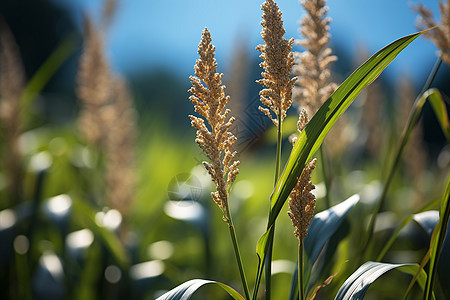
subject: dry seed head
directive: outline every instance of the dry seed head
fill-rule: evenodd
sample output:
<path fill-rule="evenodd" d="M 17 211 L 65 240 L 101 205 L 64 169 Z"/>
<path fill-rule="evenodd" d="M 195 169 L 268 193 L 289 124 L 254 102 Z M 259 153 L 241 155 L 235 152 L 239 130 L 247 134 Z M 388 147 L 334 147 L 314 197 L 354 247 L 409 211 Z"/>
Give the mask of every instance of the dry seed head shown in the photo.
<path fill-rule="evenodd" d="M 407 174 L 418 184 L 428 167 L 426 146 L 424 143 L 422 126 L 416 126 L 414 130 L 411 133 L 403 156 Z M 413 105 L 413 100 L 415 97 L 415 88 L 411 79 L 406 76 L 402 76 L 400 82 L 397 84 L 398 88 L 398 97 L 400 101 L 399 110 L 397 114 L 398 128 L 400 130 L 408 120 L 410 107 Z M 415 185 L 420 187 L 420 184 Z"/>
<path fill-rule="evenodd" d="M 7 24 L 0 19 L 0 124 L 3 130 L 4 136 L 4 147 L 7 160 L 5 161 L 6 169 L 5 171 L 9 186 L 9 197 L 11 200 L 10 206 L 15 205 L 20 198 L 22 177 L 21 170 L 21 157 L 19 149 L 19 138 L 21 133 L 20 106 L 20 101 L 25 85 L 25 74 L 20 56 L 20 53 L 13 36 Z"/>
<path fill-rule="evenodd" d="M 311 174 L 315 167 L 317 160 L 314 158 L 306 165 L 301 174 L 296 185 L 291 192 L 288 203 L 290 210 L 288 213 L 292 221 L 294 228 L 294 234 L 301 242 L 306 237 L 308 228 L 313 218 L 316 198 L 311 192 L 316 187 L 311 182 Z"/>
<path fill-rule="evenodd" d="M 104 27 L 105 27 L 109 26 L 117 10 L 117 6 L 118 6 L 117 0 L 104 0 L 102 15 L 102 22 Z"/>
<path fill-rule="evenodd" d="M 259 65 L 265 70 L 261 74 L 263 78 L 256 82 L 267 87 L 260 92 L 260 100 L 265 107 L 258 108 L 271 119 L 277 127 L 286 116 L 286 112 L 290 107 L 292 103 L 292 88 L 296 79 L 290 78 L 291 70 L 294 64 L 294 56 L 292 50 L 293 39 L 288 40 L 283 37 L 285 33 L 281 16 L 282 14 L 277 5 L 273 0 L 266 0 L 261 6 L 263 13 L 261 24 L 263 27 L 261 34 L 265 45 L 259 45 L 255 48 L 260 51 L 263 62 Z"/>
<path fill-rule="evenodd" d="M 302 132 L 304 128 L 307 124 L 309 121 L 308 115 L 305 109 L 302 109 L 299 115 L 299 118 L 297 124 L 297 128 L 299 132 Z"/>
<path fill-rule="evenodd" d="M 135 144 L 137 128 L 136 124 L 137 114 L 134 108 L 132 98 L 128 91 L 127 84 L 123 78 L 112 78 L 112 83 L 111 88 L 114 94 L 111 104 L 108 106 L 111 116 L 115 121 L 109 129 L 106 138 L 105 152 L 107 160 L 106 165 L 106 169 L 107 201 L 110 206 L 120 211 L 123 215 L 127 215 L 132 201 L 134 197 L 135 179 L 134 161 L 135 157 Z"/>
<path fill-rule="evenodd" d="M 293 97 L 299 106 L 306 108 L 309 114 L 313 115 L 317 110 L 334 91 L 338 85 L 329 82 L 331 74 L 329 68 L 330 64 L 337 60 L 336 56 L 332 55 L 332 51 L 328 46 L 330 35 L 328 31 L 331 19 L 326 17 L 328 8 L 325 4 L 326 0 L 304 0 L 300 2 L 307 12 L 299 23 L 301 27 L 299 32 L 305 38 L 301 40 L 296 40 L 296 44 L 304 47 L 306 50 L 300 53 L 295 52 L 295 65 L 292 72 L 298 77 L 296 85 L 293 92 Z"/>
<path fill-rule="evenodd" d="M 95 144 L 106 158 L 104 179 L 106 186 L 106 197 L 108 205 L 120 211 L 123 215 L 127 215 L 134 195 L 135 180 L 134 175 L 134 150 L 136 135 L 136 122 L 137 114 L 134 108 L 132 98 L 129 93 L 125 80 L 114 76 L 111 72 L 104 53 L 102 37 L 100 31 L 92 25 L 86 17 L 85 22 L 85 43 L 78 73 L 78 86 L 77 93 L 81 103 L 81 111 L 78 121 L 80 130 L 88 143 Z"/>
<path fill-rule="evenodd" d="M 1 21 L 0 26 L 0 100 L 0 117 L 5 126 L 8 126 L 11 122 L 16 123 L 13 119 L 19 117 L 19 103 L 25 84 L 25 75 L 20 57 L 20 53 L 13 36 L 7 25 Z"/>
<path fill-rule="evenodd" d="M 198 53 L 200 57 L 196 62 L 195 67 L 195 76 L 189 76 L 193 87 L 188 90 L 192 94 L 189 98 L 194 106 L 194 110 L 204 118 L 202 118 L 190 115 L 191 125 L 197 130 L 196 137 L 196 141 L 210 161 L 202 163 L 210 175 L 216 186 L 216 192 L 211 193 L 214 201 L 224 212 L 228 211 L 228 196 L 229 190 L 240 170 L 236 167 L 240 164 L 238 160 L 233 160 L 236 155 L 236 151 L 232 151 L 236 138 L 229 130 L 235 120 L 232 116 L 227 120 L 230 110 L 225 108 L 229 98 L 224 92 L 225 87 L 221 81 L 223 74 L 217 73 L 217 64 L 215 58 L 215 48 L 211 43 L 211 36 L 209 31 L 205 28 L 202 34 L 202 38 L 198 48 Z M 205 119 L 209 127 L 205 125 Z"/>
<path fill-rule="evenodd" d="M 81 132 L 88 142 L 97 145 L 103 145 L 105 141 L 105 137 L 110 124 L 114 122 L 105 111 L 105 108 L 109 103 L 111 95 L 111 82 L 109 66 L 104 55 L 103 43 L 101 35 L 92 25 L 89 19 L 85 17 L 85 41 L 77 78 L 78 85 L 77 92 L 78 97 L 81 101 L 81 110 L 78 123 Z"/>
<path fill-rule="evenodd" d="M 440 51 L 439 55 L 446 64 L 450 66 L 450 0 L 447 0 L 446 3 L 439 1 L 439 7 L 441 18 L 441 24 L 439 24 L 433 19 L 433 15 L 431 11 L 420 3 L 413 7 L 414 11 L 419 14 L 417 25 L 418 29 L 421 30 L 430 29 L 428 28 L 438 26 L 432 30 L 425 33 L 424 35 L 432 40 Z"/>
<path fill-rule="evenodd" d="M 244 106 L 246 95 L 248 88 L 249 78 L 250 56 L 247 52 L 248 45 L 244 39 L 239 39 L 236 43 L 235 51 L 232 56 L 229 75 L 226 79 L 227 85 L 227 90 L 231 100 L 227 103 L 227 107 L 232 111 L 234 117 L 244 123 L 246 122 L 247 114 L 245 113 Z M 239 129 L 235 123 L 230 131 L 235 132 Z"/>
<path fill-rule="evenodd" d="M 307 113 L 305 109 L 301 109 L 298 120 L 297 125 L 297 129 L 300 134 L 309 121 L 309 119 Z M 299 134 L 292 134 L 289 138 L 290 143 L 291 141 L 291 143 L 293 147 L 296 141 L 297 141 L 298 135 Z"/>

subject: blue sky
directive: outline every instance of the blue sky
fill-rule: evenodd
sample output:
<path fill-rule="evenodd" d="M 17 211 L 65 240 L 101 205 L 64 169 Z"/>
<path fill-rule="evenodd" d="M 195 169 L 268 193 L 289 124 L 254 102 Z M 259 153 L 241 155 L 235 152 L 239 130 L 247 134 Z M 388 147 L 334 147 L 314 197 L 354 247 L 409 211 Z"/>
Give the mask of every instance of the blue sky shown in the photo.
<path fill-rule="evenodd" d="M 246 0 L 123 0 L 119 1 L 119 8 L 108 34 L 107 47 L 109 58 L 118 72 L 126 73 L 145 68 L 166 67 L 184 77 L 193 73 L 193 66 L 197 57 L 197 46 L 200 40 L 202 30 L 206 26 L 212 32 L 213 43 L 216 47 L 216 55 L 221 71 L 226 72 L 223 67 L 232 56 L 233 50 L 239 41 L 245 41 L 250 53 L 258 54 L 254 47 L 261 42 L 260 34 L 261 6 L 262 1 Z M 372 54 L 397 38 L 417 31 L 415 25 L 416 15 L 410 10 L 410 4 L 418 1 L 388 0 L 369 1 L 365 0 L 332 0 L 327 2 L 330 9 L 328 14 L 333 20 L 331 24 L 332 43 L 338 45 L 353 55 L 358 47 L 365 47 Z M 397 58 L 387 71 L 394 76 L 409 74 L 416 80 L 422 80 L 434 62 L 436 49 L 432 43 L 420 37 Z M 297 0 L 278 0 L 277 2 L 283 14 L 283 19 L 286 32 L 285 38 L 298 38 L 298 21 L 304 12 Z M 63 5 L 68 5 L 80 20 L 82 11 L 87 12 L 95 18 L 99 16 L 103 0 L 66 0 Z M 421 2 L 430 8 L 439 20 L 438 0 L 426 0 Z"/>

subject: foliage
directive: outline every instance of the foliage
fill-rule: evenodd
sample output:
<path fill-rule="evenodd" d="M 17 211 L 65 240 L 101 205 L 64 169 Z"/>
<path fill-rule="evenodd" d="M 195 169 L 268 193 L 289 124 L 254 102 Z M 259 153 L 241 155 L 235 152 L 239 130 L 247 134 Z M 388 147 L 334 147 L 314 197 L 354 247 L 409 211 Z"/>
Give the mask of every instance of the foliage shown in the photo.
<path fill-rule="evenodd" d="M 354 155 L 365 140 L 361 124 L 346 124 L 355 130 L 356 141 L 337 158 L 326 152 L 334 150 L 333 145 L 328 146 L 326 137 L 347 109 L 399 54 L 424 31 L 397 39 L 376 53 L 352 73 L 322 105 L 299 135 L 289 156 L 283 151 L 289 134 L 293 133 L 294 118 L 288 115 L 284 121 L 286 132 L 268 130 L 263 138 L 239 156 L 241 171 L 229 193 L 226 211 L 227 224 L 222 221 L 224 214 L 211 200 L 212 182 L 200 163 L 206 158 L 195 146 L 190 136 L 169 131 L 165 118 L 150 114 L 151 121 L 146 121 L 136 148 L 136 173 L 138 179 L 132 205 L 123 215 L 108 203 L 104 172 L 108 160 L 102 149 L 88 143 L 80 136 L 73 122 L 57 128 L 47 124 L 32 129 L 31 106 L 35 98 L 73 49 L 72 38 L 67 38 L 29 82 L 22 92 L 21 173 L 21 191 L 16 200 L 10 198 L 6 156 L 0 168 L 0 299 L 121 299 L 126 297 L 134 299 L 219 299 L 230 296 L 234 299 L 260 299 L 271 295 L 275 299 L 320 298 L 329 299 L 363 299 L 366 293 L 379 298 L 410 298 L 438 299 L 449 296 L 450 292 L 445 282 L 448 271 L 443 265 L 449 261 L 450 248 L 448 234 L 450 180 L 447 169 L 429 163 L 422 174 L 410 174 L 405 163 L 407 152 L 426 102 L 430 104 L 448 144 L 450 129 L 445 94 L 427 85 L 413 105 L 402 134 L 389 125 L 393 120 L 378 125 L 386 127 L 384 156 Z M 295 237 L 284 204 L 308 161 L 319 149 L 322 153 L 318 162 L 324 174 L 312 173 L 312 181 L 317 183 L 317 207 L 306 238 L 300 243 Z M 267 153 L 275 148 L 277 140 L 277 164 L 286 163 L 273 188 L 273 157 Z M 267 293 L 258 287 L 269 275 L 272 282 Z M 271 266 L 270 274 L 263 275 L 266 256 Z M 6 151 L 5 135 L 1 135 L 3 155 Z M 395 136 L 396 143 L 388 143 L 390 133 Z M 227 226 L 231 234 L 232 244 L 228 241 Z M 331 199 L 331 207 L 327 206 L 325 198 Z M 235 253 L 239 266 L 233 264 Z M 398 114 L 385 117 L 397 118 Z"/>

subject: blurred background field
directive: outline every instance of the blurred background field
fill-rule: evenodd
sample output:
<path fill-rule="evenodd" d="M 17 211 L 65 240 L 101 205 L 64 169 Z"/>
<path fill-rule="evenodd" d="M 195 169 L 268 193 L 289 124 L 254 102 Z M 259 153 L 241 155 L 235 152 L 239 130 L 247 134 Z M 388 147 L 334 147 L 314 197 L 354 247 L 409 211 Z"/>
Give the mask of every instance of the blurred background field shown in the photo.
<path fill-rule="evenodd" d="M 175 286 L 192 278 L 205 278 L 221 281 L 239 289 L 240 285 L 226 226 L 210 195 L 213 186 L 201 163 L 205 158 L 195 142 L 195 133 L 187 116 L 193 113 L 188 91 L 202 31 L 206 26 L 211 31 L 219 66 L 237 123 L 235 127 L 241 170 L 231 194 L 230 203 L 248 279 L 253 283 L 257 264 L 255 252 L 256 242 L 265 229 L 270 195 L 272 191 L 276 134 L 269 121 L 258 111 L 260 86 L 254 82 L 262 76 L 256 46 L 261 43 L 259 1 L 117 1 L 110 14 L 105 13 L 105 1 L 69 0 L 2 0 L 0 4 L 1 31 L 8 28 L 15 40 L 24 72 L 24 88 L 20 96 L 20 132 L 17 151 L 20 189 L 12 194 L 13 179 L 8 170 L 12 158 L 8 142 L 8 125 L 2 124 L 0 138 L 0 299 L 152 299 Z M 329 196 L 333 205 L 359 192 L 362 199 L 340 230 L 346 241 L 338 250 L 343 260 L 350 259 L 362 233 L 357 229 L 367 222 L 369 208 L 380 194 L 387 167 L 414 100 L 424 83 L 436 59 L 436 47 L 421 37 L 409 48 L 358 98 L 331 132 L 325 143 L 332 180 Z M 84 40 L 83 16 L 91 18 L 93 26 L 103 30 L 105 55 L 112 71 L 126 80 L 135 109 L 136 137 L 134 144 L 132 169 L 132 195 L 125 207 L 109 202 L 108 190 L 112 188 L 105 177 L 108 160 L 103 148 L 89 143 L 80 131 L 79 118 L 82 107 L 77 91 L 77 77 Z M 450 168 L 450 149 L 430 108 L 426 106 L 390 192 L 382 222 L 378 224 L 376 239 L 384 242 L 400 220 L 441 197 L 445 179 Z M 369 56 L 396 38 L 415 32 L 415 15 L 405 1 L 349 1 L 330 1 L 332 47 L 339 60 L 333 67 L 333 81 L 340 83 Z M 297 242 L 285 208 L 278 223 L 275 241 L 273 294 L 275 299 L 285 299 L 296 259 Z M 429 243 L 428 236 L 412 225 L 407 227 L 386 257 L 387 261 L 420 261 Z M 279 0 L 288 37 L 299 38 L 297 23 L 303 13 L 298 1 Z M 287 137 L 295 131 L 297 109 L 292 107 L 284 127 L 283 165 L 291 148 Z M 432 86 L 450 96 L 450 69 L 443 64 Z M 324 210 L 325 187 L 320 171 L 313 174 L 318 200 L 316 211 Z M 227 299 L 226 294 L 213 287 L 205 287 L 197 299 Z M 354 270 L 350 263 L 327 289 L 330 296 Z M 374 289 L 372 299 L 389 299 L 385 293 L 395 292 L 396 286 L 387 284 L 385 289 Z M 438 16 L 438 1 L 423 1 L 428 6 Z M 117 168 L 119 184 L 128 175 Z"/>

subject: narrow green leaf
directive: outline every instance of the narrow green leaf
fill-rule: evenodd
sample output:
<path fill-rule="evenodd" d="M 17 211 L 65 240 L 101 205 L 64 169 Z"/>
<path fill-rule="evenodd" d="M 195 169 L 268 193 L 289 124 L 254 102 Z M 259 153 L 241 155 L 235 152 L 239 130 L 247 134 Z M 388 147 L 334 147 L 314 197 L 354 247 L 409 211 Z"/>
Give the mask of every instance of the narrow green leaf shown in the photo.
<path fill-rule="evenodd" d="M 406 217 L 397 227 L 396 229 L 390 237 L 388 241 L 384 244 L 383 248 L 377 258 L 376 261 L 381 261 L 392 246 L 395 241 L 397 238 L 400 232 L 411 220 L 415 220 L 427 233 L 429 229 L 429 228 L 427 224 L 422 224 L 421 220 L 426 215 L 422 215 L 420 214 L 426 213 L 429 208 L 434 206 L 438 204 L 440 199 L 437 199 L 437 200 L 430 203 L 426 205 L 422 208 L 416 213 Z M 428 220 L 426 222 L 430 221 L 432 220 Z M 432 231 L 435 228 L 433 227 Z M 428 216 L 431 217 L 431 215 Z"/>
<path fill-rule="evenodd" d="M 258 290 L 262 276 L 262 273 L 264 264 L 266 257 L 268 241 L 270 236 L 274 237 L 273 236 L 274 232 L 273 227 L 272 227 L 262 235 L 259 239 L 257 244 L 256 251 L 258 258 L 258 268 L 256 277 L 255 288 L 253 292 L 253 294 L 252 299 L 256 299 Z"/>
<path fill-rule="evenodd" d="M 417 264 L 413 264 L 411 265 L 407 265 L 399 267 L 398 270 L 404 273 L 414 276 L 416 276 L 416 280 L 422 290 L 426 289 L 425 288 L 427 275 L 425 271 Z M 436 299 L 434 293 L 433 293 L 431 299 L 435 300 Z"/>
<path fill-rule="evenodd" d="M 448 142 L 449 140 L 450 142 L 450 127 L 449 118 L 445 103 L 442 96 L 438 90 L 436 89 L 431 89 L 424 93 L 424 97 L 428 97 L 428 98 L 443 132 Z"/>
<path fill-rule="evenodd" d="M 419 276 L 424 270 L 425 265 L 428 263 L 430 255 L 430 251 L 429 249 L 423 258 L 415 274 L 414 274 L 412 279 L 403 297 L 403 300 L 407 299 L 408 296 L 417 280 Z M 421 289 L 425 290 L 425 286 Z"/>
<path fill-rule="evenodd" d="M 405 147 L 409 139 L 410 134 L 417 123 L 425 103 L 427 99 L 430 99 L 431 104 L 436 114 L 442 130 L 448 141 L 450 141 L 450 130 L 447 111 L 445 105 L 439 92 L 435 89 L 429 89 L 417 98 L 412 109 L 405 128 L 402 134 L 402 137 L 397 150 L 391 167 L 390 167 L 386 182 L 381 196 L 377 203 L 371 218 L 369 222 L 367 238 L 363 244 L 363 248 L 367 249 L 367 247 L 373 235 L 376 218 L 382 207 L 386 198 L 390 185 L 394 177 L 395 172 L 400 162 Z M 439 66 L 438 62 L 437 66 Z"/>
<path fill-rule="evenodd" d="M 305 288 L 310 287 L 317 282 L 310 282 L 311 274 L 313 266 L 316 263 L 320 265 L 320 262 L 317 261 L 320 254 L 325 245 L 336 232 L 336 231 L 342 223 L 347 215 L 354 206 L 358 203 L 360 199 L 359 195 L 354 195 L 346 200 L 330 208 L 315 215 L 308 229 L 308 234 L 304 240 L 304 247 L 307 258 L 304 265 L 304 276 Z M 322 260 L 327 257 L 321 257 Z"/>
<path fill-rule="evenodd" d="M 420 115 L 422 111 L 427 99 L 429 100 L 432 107 L 435 113 L 442 130 L 448 141 L 450 141 L 450 128 L 449 124 L 448 115 L 445 103 L 440 93 L 437 89 L 432 88 L 424 92 L 422 95 L 415 103 L 408 121 L 407 127 L 405 129 L 404 137 L 402 141 L 401 146 L 402 147 L 406 144 L 410 134 L 417 123 Z"/>
<path fill-rule="evenodd" d="M 282 173 L 272 194 L 271 205 L 272 205 L 268 223 L 268 229 L 274 222 L 278 215 L 290 192 L 295 185 L 303 169 L 307 162 L 318 149 L 329 131 L 335 123 L 362 90 L 379 76 L 384 69 L 393 61 L 398 54 L 423 32 L 419 32 L 414 34 L 403 37 L 390 44 L 376 53 L 345 80 L 320 108 L 307 125 L 298 138 L 291 153 L 290 157 Z"/>
<path fill-rule="evenodd" d="M 343 300 L 350 299 L 354 300 L 363 299 L 366 292 L 372 283 L 384 274 L 389 271 L 396 268 L 400 271 L 412 275 L 416 274 L 419 268 L 418 264 L 394 264 L 375 262 L 368 261 L 357 270 L 343 283 L 334 300 Z M 418 282 L 422 289 L 425 287 L 426 275 L 422 269 L 417 279 Z"/>
<path fill-rule="evenodd" d="M 105 228 L 98 225 L 95 220 L 95 211 L 89 206 L 81 201 L 73 201 L 73 208 L 74 220 L 82 220 L 85 224 L 97 237 L 101 239 L 108 249 L 113 256 L 120 265 L 125 268 L 129 265 L 129 260 L 126 252 L 118 237 L 112 232 Z"/>
<path fill-rule="evenodd" d="M 325 244 L 329 239 L 333 235 L 348 213 L 359 201 L 360 199 L 359 195 L 354 195 L 341 203 L 330 208 L 315 215 L 308 230 L 308 234 L 304 240 L 304 248 L 307 255 L 309 263 L 312 265 L 316 260 L 320 252 Z"/>
<path fill-rule="evenodd" d="M 309 279 L 311 275 L 312 266 L 316 261 L 323 247 L 334 234 L 344 220 L 349 211 L 358 203 L 360 199 L 359 195 L 354 195 L 341 203 L 330 208 L 315 215 L 308 229 L 308 234 L 304 240 L 304 248 L 307 258 L 304 265 L 304 275 L 305 277 L 304 284 L 306 288 L 309 284 Z M 290 300 L 298 293 L 297 283 L 298 279 L 298 265 L 297 265 L 291 284 Z"/>
<path fill-rule="evenodd" d="M 450 207 L 449 203 L 450 193 L 450 176 L 448 176 L 445 191 L 442 200 L 440 214 L 440 219 L 434 230 L 430 245 L 430 258 L 428 274 L 429 274 L 426 284 L 426 289 L 424 295 L 424 299 L 431 299 L 434 283 L 434 279 L 439 259 L 440 253 L 445 237 L 450 215 Z"/>
<path fill-rule="evenodd" d="M 222 283 L 215 281 L 199 279 L 193 279 L 182 284 L 171 290 L 158 298 L 156 300 L 187 300 L 201 287 L 207 284 L 215 284 L 219 286 L 225 290 L 231 296 L 236 300 L 240 300 L 245 299 L 241 295 L 232 288 Z"/>
<path fill-rule="evenodd" d="M 439 212 L 434 210 L 427 210 L 410 216 L 404 220 L 391 237 L 381 252 L 377 260 L 380 261 L 384 256 L 392 245 L 394 241 L 397 237 L 400 232 L 409 222 L 409 221 L 413 220 L 423 229 L 425 233 L 429 235 L 430 239 L 431 240 L 435 238 L 433 234 L 435 228 L 439 221 Z M 430 250 L 428 250 L 426 254 L 422 260 L 411 281 L 406 291 L 403 299 L 406 299 L 415 283 L 429 260 L 430 254 Z"/>
<path fill-rule="evenodd" d="M 439 212 L 435 210 L 430 210 L 428 211 L 423 212 L 416 214 L 414 214 L 412 219 L 423 229 L 428 236 L 430 239 L 431 237 L 434 229 L 437 224 L 438 224 L 439 220 Z"/>
<path fill-rule="evenodd" d="M 412 41 L 425 32 L 424 31 L 403 37 L 393 42 L 376 53 L 345 80 L 320 108 L 306 126 L 299 136 L 290 155 L 289 159 L 277 183 L 271 196 L 271 209 L 269 215 L 266 233 L 261 237 L 258 243 L 258 249 L 266 251 L 267 238 L 264 237 L 271 229 L 283 206 L 296 182 L 307 162 L 319 148 L 329 131 L 339 118 L 363 89 L 378 77 L 381 73 L 395 58 L 401 51 L 409 45 Z M 264 261 L 265 253 L 262 255 L 258 254 L 260 259 L 263 258 L 258 265 L 257 277 L 254 293 L 254 298 L 257 293 L 263 267 L 260 263 Z"/>

